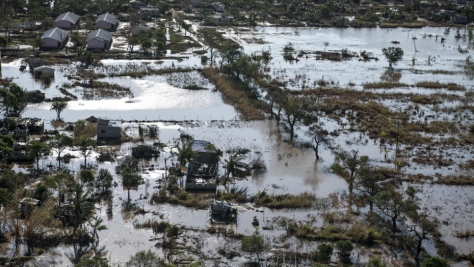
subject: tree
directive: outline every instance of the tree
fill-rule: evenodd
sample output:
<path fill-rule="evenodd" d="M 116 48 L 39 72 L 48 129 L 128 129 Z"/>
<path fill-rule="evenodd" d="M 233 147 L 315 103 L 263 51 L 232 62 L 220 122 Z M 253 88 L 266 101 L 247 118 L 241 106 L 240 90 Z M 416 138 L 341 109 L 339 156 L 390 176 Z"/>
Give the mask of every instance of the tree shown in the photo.
<path fill-rule="evenodd" d="M 306 113 L 310 107 L 310 99 L 305 97 L 295 96 L 286 91 L 286 97 L 283 97 L 278 104 L 282 107 L 285 113 L 285 120 L 290 128 L 290 142 L 293 142 L 294 136 L 294 128 L 297 122 L 301 120 Z"/>
<path fill-rule="evenodd" d="M 107 192 L 110 188 L 112 184 L 113 178 L 111 173 L 106 169 L 100 169 L 96 178 L 96 188 L 100 190 L 103 193 Z"/>
<path fill-rule="evenodd" d="M 44 185 L 48 188 L 53 188 L 57 190 L 58 190 L 58 203 L 62 203 L 65 199 L 65 196 L 66 192 L 70 191 L 75 185 L 74 177 L 72 175 L 64 173 L 60 173 L 51 177 L 47 177 L 44 181 Z"/>
<path fill-rule="evenodd" d="M 50 147 L 46 144 L 42 142 L 36 140 L 32 140 L 34 141 L 31 141 L 27 144 L 26 149 L 28 152 L 28 157 L 33 158 L 36 163 L 36 168 L 38 172 L 39 170 L 39 160 L 50 155 Z"/>
<path fill-rule="evenodd" d="M 341 261 L 346 262 L 350 261 L 350 256 L 352 249 L 353 251 L 353 246 L 350 240 L 340 240 L 336 242 L 336 247 L 339 251 L 339 256 L 340 254 Z"/>
<path fill-rule="evenodd" d="M 404 210 L 405 204 L 402 195 L 398 192 L 394 186 L 390 186 L 387 190 L 382 191 L 376 194 L 374 198 L 374 203 L 382 213 L 391 219 L 392 223 L 392 230 L 394 233 L 397 229 L 397 220 L 401 217 Z"/>
<path fill-rule="evenodd" d="M 21 107 L 20 99 L 18 99 L 16 95 L 8 88 L 0 88 L 0 110 L 3 114 L 4 112 L 5 117 L 8 117 L 10 113 L 23 109 Z"/>
<path fill-rule="evenodd" d="M 61 154 L 68 146 L 72 146 L 73 144 L 73 139 L 70 137 L 66 135 L 62 134 L 56 134 L 54 138 L 49 144 L 52 150 L 58 154 L 57 161 L 58 159 L 59 169 L 61 168 Z"/>
<path fill-rule="evenodd" d="M 397 47 L 389 47 L 387 48 L 383 48 L 382 51 L 383 54 L 387 59 L 389 63 L 389 68 L 392 69 L 392 64 L 396 64 L 395 63 L 403 58 L 404 52 L 401 48 Z"/>
<path fill-rule="evenodd" d="M 35 207 L 24 221 L 23 239 L 27 247 L 29 253 L 33 254 L 35 248 L 41 247 L 45 245 L 55 234 L 51 230 L 58 226 L 57 220 L 53 217 L 54 211 L 54 203 L 50 200 L 39 207 Z"/>
<path fill-rule="evenodd" d="M 81 185 L 87 184 L 88 185 L 93 185 L 95 180 L 95 179 L 94 175 L 92 171 L 86 169 L 82 169 L 79 173 L 79 177 L 81 182 Z"/>
<path fill-rule="evenodd" d="M 433 256 L 435 257 L 425 258 L 423 261 L 421 265 L 421 267 L 449 267 L 449 265 L 446 260 L 437 256 Z"/>
<path fill-rule="evenodd" d="M 373 210 L 374 197 L 378 193 L 383 190 L 383 186 L 381 184 L 386 178 L 382 170 L 376 168 L 368 164 L 364 164 L 357 172 L 356 188 L 360 191 L 364 201 L 369 204 L 369 214 L 372 214 Z"/>
<path fill-rule="evenodd" d="M 75 237 L 76 230 L 80 227 L 92 217 L 94 210 L 94 205 L 90 197 L 90 190 L 85 192 L 83 186 L 78 183 L 75 184 L 74 197 L 72 202 L 73 204 L 73 212 L 74 216 L 73 233 Z"/>
<path fill-rule="evenodd" d="M 59 101 L 54 101 L 51 106 L 51 109 L 49 110 L 53 110 L 56 111 L 57 115 L 57 120 L 59 121 L 61 120 L 60 115 L 60 114 L 67 106 L 67 102 Z"/>
<path fill-rule="evenodd" d="M 244 177 L 248 172 L 248 166 L 247 164 L 243 162 L 246 158 L 244 155 L 239 155 L 241 154 L 234 153 L 234 154 L 224 161 L 224 167 L 226 170 L 226 179 L 223 184 L 225 186 L 231 174 L 233 178 L 234 176 L 234 185 L 235 183 L 235 178 L 238 177 Z"/>
<path fill-rule="evenodd" d="M 96 142 L 95 140 L 84 136 L 82 136 L 75 140 L 75 146 L 77 146 L 81 154 L 84 158 L 84 166 L 86 169 L 87 165 L 86 163 L 87 158 L 95 149 L 97 147 Z"/>
<path fill-rule="evenodd" d="M 313 140 L 312 146 L 314 153 L 315 151 L 316 160 L 319 160 L 319 146 L 322 144 L 328 144 L 329 142 L 328 134 L 327 130 L 323 130 L 320 126 L 314 125 L 309 128 L 309 129 L 307 133 Z"/>
<path fill-rule="evenodd" d="M 181 142 L 181 146 L 177 145 L 176 146 L 176 147 L 178 151 L 176 155 L 177 155 L 177 159 L 180 164 L 180 172 L 183 166 L 192 161 L 192 157 L 193 158 L 195 153 L 193 149 L 192 150 L 193 141 L 191 140 L 184 140 L 182 141 Z"/>
<path fill-rule="evenodd" d="M 13 143 L 14 141 L 12 137 L 8 135 L 0 135 L 0 157 L 5 165 L 7 161 L 13 154 Z"/>
<path fill-rule="evenodd" d="M 95 221 L 89 223 L 92 229 L 92 231 L 91 235 L 94 240 L 93 247 L 94 245 L 94 249 L 98 249 L 97 248 L 99 244 L 99 237 L 98 232 L 103 230 L 107 230 L 108 229 L 103 223 L 103 219 L 97 216 L 94 216 L 93 219 Z"/>
<path fill-rule="evenodd" d="M 77 267 L 110 267 L 108 260 L 99 255 L 95 255 L 94 257 L 90 258 L 86 258 L 82 259 L 79 263 L 74 266 Z"/>
<path fill-rule="evenodd" d="M 318 259 L 319 260 L 323 262 L 328 262 L 330 259 L 333 252 L 333 247 L 329 244 L 321 243 L 323 244 L 319 244 L 317 248 L 318 249 L 317 253 Z"/>
<path fill-rule="evenodd" d="M 264 250 L 264 242 L 263 238 L 255 234 L 251 235 L 253 236 L 244 236 L 241 241 L 241 247 L 242 251 L 248 252 L 252 254 L 256 254 L 258 261 L 260 261 L 259 254 L 261 252 Z"/>
<path fill-rule="evenodd" d="M 412 224 L 408 226 L 408 230 L 412 233 L 414 238 L 416 242 L 416 249 L 414 258 L 417 266 L 420 266 L 420 262 L 421 258 L 420 257 L 422 249 L 422 244 L 423 240 L 428 240 L 428 234 L 436 228 L 427 217 L 426 215 L 422 214 L 417 214 L 414 216 L 410 216 Z"/>
<path fill-rule="evenodd" d="M 128 202 L 130 202 L 130 189 L 134 187 L 138 187 L 139 184 L 142 178 L 135 168 L 131 168 L 127 167 L 121 171 L 122 176 L 123 186 L 127 188 L 128 192 Z"/>
<path fill-rule="evenodd" d="M 337 173 L 343 176 L 349 180 L 349 191 L 352 198 L 353 188 L 357 172 L 361 166 L 366 165 L 369 159 L 367 156 L 359 156 L 359 151 L 357 150 L 346 151 L 342 151 L 336 152 L 335 162 L 331 168 Z"/>
<path fill-rule="evenodd" d="M 154 253 L 152 251 L 148 250 L 149 251 L 140 251 L 138 252 L 130 258 L 130 260 L 126 262 L 125 266 L 128 267 L 166 267 L 168 266 L 163 259 L 159 257 Z"/>

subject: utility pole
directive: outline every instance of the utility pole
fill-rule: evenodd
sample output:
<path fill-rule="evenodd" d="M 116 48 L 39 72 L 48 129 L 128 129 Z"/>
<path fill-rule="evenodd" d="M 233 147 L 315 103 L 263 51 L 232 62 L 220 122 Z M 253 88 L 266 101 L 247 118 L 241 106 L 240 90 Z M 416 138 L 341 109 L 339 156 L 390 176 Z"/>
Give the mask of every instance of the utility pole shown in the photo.
<path fill-rule="evenodd" d="M 1 51 L 0 52 L 0 79 L 2 76 L 2 64 Z"/>

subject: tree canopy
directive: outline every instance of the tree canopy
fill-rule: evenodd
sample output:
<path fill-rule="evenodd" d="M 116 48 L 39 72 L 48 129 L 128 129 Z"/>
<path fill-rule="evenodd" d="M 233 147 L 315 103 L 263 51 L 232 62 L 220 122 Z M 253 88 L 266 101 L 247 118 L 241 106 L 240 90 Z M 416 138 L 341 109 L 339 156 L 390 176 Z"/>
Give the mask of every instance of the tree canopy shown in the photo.
<path fill-rule="evenodd" d="M 383 48 L 382 51 L 383 54 L 387 59 L 389 63 L 389 68 L 392 69 L 392 64 L 394 64 L 399 61 L 403 58 L 404 52 L 401 48 L 397 47 L 389 47 L 387 48 Z"/>

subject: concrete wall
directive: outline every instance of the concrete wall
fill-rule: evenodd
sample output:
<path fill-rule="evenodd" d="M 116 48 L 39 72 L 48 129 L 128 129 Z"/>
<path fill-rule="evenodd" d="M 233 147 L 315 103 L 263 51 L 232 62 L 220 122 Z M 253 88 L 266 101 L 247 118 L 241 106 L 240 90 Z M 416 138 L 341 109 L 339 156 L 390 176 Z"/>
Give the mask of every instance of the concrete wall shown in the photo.
<path fill-rule="evenodd" d="M 109 23 L 105 21 L 101 21 L 97 23 L 96 26 L 98 28 L 106 30 L 110 30 L 114 29 L 112 24 Z"/>
<path fill-rule="evenodd" d="M 121 128 L 119 127 L 112 127 L 101 125 L 97 125 L 97 139 L 111 139 L 120 138 L 121 136 Z"/>
<path fill-rule="evenodd" d="M 93 39 L 87 42 L 87 48 L 90 49 L 108 49 L 108 44 L 102 41 L 102 40 L 97 39 Z"/>
<path fill-rule="evenodd" d="M 75 26 L 68 21 L 61 20 L 56 22 L 55 21 L 55 26 L 59 28 L 69 30 L 73 28 Z"/>
<path fill-rule="evenodd" d="M 43 40 L 42 38 L 43 44 L 42 43 L 41 47 L 46 48 L 59 48 L 61 43 L 56 40 L 51 38 L 44 38 Z"/>

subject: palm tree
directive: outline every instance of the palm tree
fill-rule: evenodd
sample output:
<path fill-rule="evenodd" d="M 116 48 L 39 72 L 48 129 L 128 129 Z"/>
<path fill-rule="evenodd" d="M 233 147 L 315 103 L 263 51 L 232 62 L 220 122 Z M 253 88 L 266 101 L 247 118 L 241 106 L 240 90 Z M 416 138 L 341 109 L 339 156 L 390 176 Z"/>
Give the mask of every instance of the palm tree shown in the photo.
<path fill-rule="evenodd" d="M 235 154 L 231 155 L 229 158 L 224 161 L 224 167 L 226 170 L 226 178 L 223 184 L 224 185 L 226 184 L 231 174 L 234 179 L 234 186 L 235 184 L 235 178 L 238 177 L 243 177 L 248 171 L 248 166 L 249 165 L 242 161 L 246 160 L 246 156 L 235 153 Z"/>
<path fill-rule="evenodd" d="M 75 187 L 75 196 L 73 200 L 74 216 L 74 227 L 73 234 L 75 235 L 77 229 L 90 219 L 94 211 L 94 207 L 93 203 L 90 198 L 90 190 L 84 192 L 84 189 L 82 185 L 76 182 Z"/>
<path fill-rule="evenodd" d="M 193 158 L 195 153 L 192 148 L 193 142 L 193 141 L 186 140 L 181 142 L 181 146 L 177 145 L 176 147 L 178 151 L 176 154 L 177 156 L 177 158 L 180 164 L 180 172 L 182 167 L 182 166 L 192 161 L 192 157 Z"/>
<path fill-rule="evenodd" d="M 92 237 L 94 241 L 93 245 L 94 249 L 95 250 L 99 244 L 99 237 L 98 232 L 102 230 L 107 230 L 108 228 L 103 224 L 103 219 L 97 216 L 93 216 L 94 222 L 89 222 L 89 223 L 92 228 Z"/>

